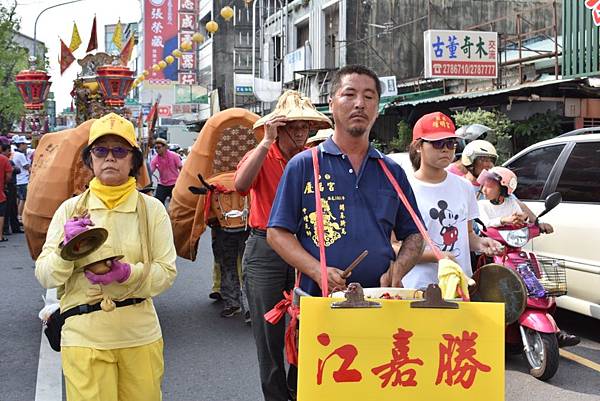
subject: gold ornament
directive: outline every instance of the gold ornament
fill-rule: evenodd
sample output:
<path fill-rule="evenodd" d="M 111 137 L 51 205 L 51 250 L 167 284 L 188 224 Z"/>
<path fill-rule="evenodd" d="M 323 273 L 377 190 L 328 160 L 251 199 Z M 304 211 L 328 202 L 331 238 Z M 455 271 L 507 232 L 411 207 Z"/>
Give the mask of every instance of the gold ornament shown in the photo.
<path fill-rule="evenodd" d="M 173 56 L 178 58 L 182 56 L 182 54 L 181 50 L 177 49 L 176 49 L 174 50 L 173 50 L 172 54 Z"/>
<path fill-rule="evenodd" d="M 212 21 L 207 22 L 205 28 L 206 26 L 206 29 L 209 33 L 214 34 L 218 29 L 218 25 L 215 21 L 211 20 Z"/>
<path fill-rule="evenodd" d="M 190 51 L 192 49 L 193 45 L 191 42 L 186 42 L 188 41 L 184 42 L 180 45 L 180 49 L 184 51 Z"/>
<path fill-rule="evenodd" d="M 152 70 L 156 72 L 159 72 L 161 69 L 159 65 L 158 64 L 154 64 L 152 67 Z"/>
<path fill-rule="evenodd" d="M 197 32 L 192 36 L 192 40 L 196 43 L 201 43 L 205 41 L 204 35 L 201 35 L 203 34 Z"/>
<path fill-rule="evenodd" d="M 150 75 L 150 72 L 148 70 L 144 70 L 143 72 L 143 76 L 146 77 Z"/>
<path fill-rule="evenodd" d="M 161 69 L 163 69 L 167 67 L 167 62 L 163 60 L 160 60 L 158 64 Z"/>
<path fill-rule="evenodd" d="M 170 55 L 166 57 L 165 60 L 167 64 L 172 64 L 175 60 L 176 59 L 172 56 Z"/>
<path fill-rule="evenodd" d="M 220 14 L 225 20 L 226 21 L 228 21 L 233 17 L 234 13 L 233 9 L 231 7 L 227 6 L 226 6 L 221 9 Z"/>

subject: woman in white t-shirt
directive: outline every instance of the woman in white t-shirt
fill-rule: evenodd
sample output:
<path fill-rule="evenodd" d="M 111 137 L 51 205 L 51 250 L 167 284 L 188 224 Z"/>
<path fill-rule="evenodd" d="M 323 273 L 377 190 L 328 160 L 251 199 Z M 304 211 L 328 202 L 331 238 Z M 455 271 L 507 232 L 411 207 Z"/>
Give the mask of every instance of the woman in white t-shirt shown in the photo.
<path fill-rule="evenodd" d="M 449 117 L 439 112 L 426 114 L 418 120 L 413 130 L 413 141 L 410 146 L 409 155 L 415 171 L 414 176 L 409 177 L 424 223 L 432 240 L 443 253 L 458 263 L 468 277 L 472 276 L 472 272 L 469 252 L 472 250 L 488 254 L 500 253 L 501 245 L 492 239 L 478 237 L 473 231 L 472 220 L 479 216 L 476 198 L 469 182 L 445 170 L 453 160 L 457 141 L 454 124 Z M 430 247 L 426 247 L 418 264 L 403 277 L 403 286 L 409 288 L 422 288 L 431 283 L 438 283 L 438 263 Z"/>

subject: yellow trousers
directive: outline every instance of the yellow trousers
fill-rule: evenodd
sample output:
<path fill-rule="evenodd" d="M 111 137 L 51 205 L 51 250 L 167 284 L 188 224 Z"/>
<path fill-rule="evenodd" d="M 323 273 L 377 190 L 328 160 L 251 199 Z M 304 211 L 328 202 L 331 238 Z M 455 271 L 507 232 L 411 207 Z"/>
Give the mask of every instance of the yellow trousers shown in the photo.
<path fill-rule="evenodd" d="M 99 350 L 91 348 L 77 347 L 61 347 L 63 374 L 64 372 L 67 401 L 158 401 L 162 400 L 161 385 L 164 370 L 163 349 L 163 340 L 161 339 L 153 343 L 142 346 L 110 350 Z"/>

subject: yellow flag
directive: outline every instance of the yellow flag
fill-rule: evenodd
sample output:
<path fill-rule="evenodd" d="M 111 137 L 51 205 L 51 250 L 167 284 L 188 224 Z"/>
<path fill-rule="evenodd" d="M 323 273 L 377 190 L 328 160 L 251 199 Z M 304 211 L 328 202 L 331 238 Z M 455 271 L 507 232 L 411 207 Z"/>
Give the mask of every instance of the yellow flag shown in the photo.
<path fill-rule="evenodd" d="M 72 53 L 73 52 L 80 46 L 82 42 L 78 30 L 76 23 L 74 22 L 71 40 L 70 42 L 69 49 Z"/>
<path fill-rule="evenodd" d="M 122 50 L 122 27 L 119 19 L 115 29 L 113 36 L 112 41 L 120 52 L 121 48 Z"/>

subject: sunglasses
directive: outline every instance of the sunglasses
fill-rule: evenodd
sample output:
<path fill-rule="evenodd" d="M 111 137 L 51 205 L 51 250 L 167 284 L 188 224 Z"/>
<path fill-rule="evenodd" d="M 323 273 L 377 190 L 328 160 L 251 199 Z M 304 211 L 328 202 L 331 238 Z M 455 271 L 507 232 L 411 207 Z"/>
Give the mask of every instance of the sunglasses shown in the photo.
<path fill-rule="evenodd" d="M 99 158 L 103 158 L 107 157 L 109 152 L 117 159 L 122 159 L 126 157 L 133 150 L 128 148 L 120 147 L 112 147 L 112 148 L 101 146 L 96 146 L 91 149 L 92 154 Z"/>
<path fill-rule="evenodd" d="M 439 150 L 443 149 L 445 147 L 450 150 L 455 150 L 458 144 L 456 138 L 446 138 L 448 139 L 434 140 L 436 141 L 423 140 L 423 142 L 426 142 L 430 144 L 434 149 Z"/>

